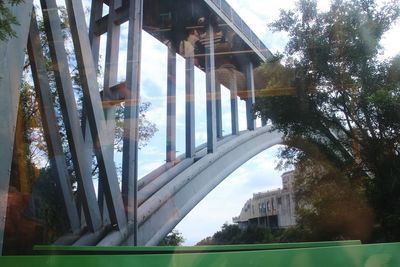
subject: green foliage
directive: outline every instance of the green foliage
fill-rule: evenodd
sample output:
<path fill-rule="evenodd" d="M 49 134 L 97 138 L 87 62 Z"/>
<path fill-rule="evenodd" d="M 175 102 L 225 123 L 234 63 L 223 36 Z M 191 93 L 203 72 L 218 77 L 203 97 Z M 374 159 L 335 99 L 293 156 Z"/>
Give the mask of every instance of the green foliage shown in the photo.
<path fill-rule="evenodd" d="M 283 56 L 283 66 L 278 71 L 274 71 L 273 63 L 266 64 L 263 71 L 271 76 L 267 82 L 267 89 L 274 86 L 275 80 L 277 84 L 287 83 L 296 94 L 290 95 L 261 97 L 256 100 L 255 114 L 271 121 L 275 128 L 283 132 L 287 147 L 281 151 L 281 168 L 292 164 L 300 170 L 296 173 L 297 186 L 296 198 L 301 205 L 299 209 L 299 228 L 310 234 L 316 234 L 310 239 L 336 239 L 357 237 L 366 240 L 400 240 L 400 233 L 398 226 L 400 215 L 400 123 L 400 63 L 399 56 L 391 60 L 383 60 L 379 58 L 381 51 L 380 41 L 383 35 L 400 15 L 399 0 L 395 0 L 381 7 L 372 0 L 333 0 L 329 11 L 320 12 L 317 7 L 317 1 L 307 0 L 300 0 L 295 11 L 281 11 L 280 18 L 270 26 L 276 31 L 286 31 L 290 37 Z M 282 76 L 282 69 L 286 70 L 287 76 Z"/>
<path fill-rule="evenodd" d="M 141 102 L 139 108 L 139 149 L 145 147 L 150 140 L 158 130 L 156 124 L 149 121 L 146 117 L 147 112 L 151 106 L 151 102 Z M 123 138 L 124 114 L 124 109 L 123 105 L 119 105 L 116 109 L 116 123 L 115 136 L 116 134 L 114 146 L 117 151 L 122 152 Z"/>
<path fill-rule="evenodd" d="M 250 244 L 265 243 L 280 242 L 282 233 L 285 232 L 282 230 L 273 230 L 254 227 L 249 227 L 245 229 L 241 229 L 237 224 L 228 224 L 226 223 L 222 225 L 221 230 L 214 233 L 212 237 L 208 237 L 200 241 L 195 245 L 218 245 L 241 244 Z"/>
<path fill-rule="evenodd" d="M 31 218 L 38 220 L 46 231 L 43 232 L 43 240 L 36 240 L 45 243 L 51 243 L 69 228 L 68 219 L 63 201 L 60 197 L 60 189 L 56 182 L 56 179 L 49 168 L 42 168 L 38 177 L 37 177 L 34 185 L 29 207 L 28 206 L 27 212 Z"/>
<path fill-rule="evenodd" d="M 334 165 L 327 160 L 314 158 L 312 159 L 303 159 L 296 164 L 297 172 L 295 185 L 296 191 L 298 223 L 297 227 L 305 230 L 310 241 L 325 240 L 339 240 L 343 239 L 368 241 L 371 235 L 374 222 L 373 214 L 368 202 L 365 191 L 365 182 L 357 178 L 351 179 L 354 174 L 352 170 L 340 170 Z"/>
<path fill-rule="evenodd" d="M 4 0 L 0 1 L 0 41 L 4 41 L 10 38 L 15 37 L 16 37 L 16 33 L 15 32 L 12 28 L 13 25 L 19 25 L 18 20 L 14 17 L 9 8 L 10 4 L 12 6 L 17 5 L 23 2 L 25 0 L 12 0 L 2 1 Z"/>
<path fill-rule="evenodd" d="M 159 244 L 159 246 L 180 246 L 185 240 L 181 233 L 179 231 L 175 230 L 174 230 L 166 236 Z"/>

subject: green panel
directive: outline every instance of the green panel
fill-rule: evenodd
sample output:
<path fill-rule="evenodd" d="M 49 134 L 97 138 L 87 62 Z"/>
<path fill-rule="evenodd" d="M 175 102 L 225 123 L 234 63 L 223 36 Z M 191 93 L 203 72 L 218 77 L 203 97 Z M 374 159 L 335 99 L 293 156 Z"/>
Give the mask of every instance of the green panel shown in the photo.
<path fill-rule="evenodd" d="M 355 245 L 360 245 L 361 241 L 356 240 L 352 241 L 335 241 L 313 242 L 285 243 L 261 244 L 237 245 L 204 246 L 172 247 L 164 247 L 160 246 L 154 247 L 140 247 L 122 246 L 106 247 L 84 246 L 35 246 L 34 250 L 40 254 L 72 254 L 75 252 L 80 252 L 80 254 L 103 253 L 110 253 L 114 254 L 116 253 L 125 254 L 156 253 L 179 253 L 202 252 L 212 252 L 235 251 L 269 250 L 276 249 L 285 249 L 302 248 L 321 247 Z"/>
<path fill-rule="evenodd" d="M 400 266 L 400 243 L 391 243 L 386 244 L 357 245 L 343 246 L 336 246 L 317 248 L 285 249 L 274 250 L 206 253 L 186 254 L 111 255 L 91 255 L 77 256 L 79 255 L 61 256 L 54 255 L 48 256 L 6 256 L 0 257 L 0 266 L 8 266 L 17 267 L 21 266 L 38 267 L 68 267 L 72 266 L 77 267 L 108 267 L 112 266 L 123 267 L 139 266 L 154 267 L 203 267 L 207 266 L 252 267 L 260 266 L 277 267 L 378 267 L 393 267 Z"/>

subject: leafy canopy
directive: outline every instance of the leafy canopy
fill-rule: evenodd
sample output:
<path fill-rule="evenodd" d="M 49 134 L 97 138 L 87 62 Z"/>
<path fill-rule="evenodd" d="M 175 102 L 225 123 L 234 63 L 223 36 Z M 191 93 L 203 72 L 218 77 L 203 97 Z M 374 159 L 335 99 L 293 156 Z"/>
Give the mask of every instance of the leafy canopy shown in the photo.
<path fill-rule="evenodd" d="M 270 25 L 274 31 L 285 31 L 290 38 L 285 51 L 278 59 L 265 65 L 262 71 L 267 74 L 263 86 L 267 90 L 273 90 L 277 83 L 284 91 L 286 87 L 295 93 L 257 98 L 255 110 L 257 115 L 272 122 L 275 128 L 283 132 L 287 148 L 281 151 L 282 166 L 295 165 L 301 170 L 297 172 L 298 183 L 297 198 L 308 208 L 303 210 L 314 219 L 307 221 L 315 223 L 325 212 L 328 219 L 340 221 L 344 217 L 343 204 L 352 205 L 352 211 L 371 226 L 356 238 L 371 238 L 372 225 L 378 225 L 383 238 L 387 240 L 400 239 L 400 232 L 397 227 L 400 220 L 400 198 L 398 193 L 400 189 L 400 102 L 399 56 L 393 59 L 385 60 L 380 56 L 383 50 L 380 44 L 382 37 L 392 26 L 400 14 L 400 2 L 395 0 L 380 6 L 373 0 L 333 0 L 328 11 L 322 12 L 318 10 L 317 1 L 309 0 L 300 0 L 294 10 L 282 11 L 278 20 Z M 333 226 L 331 239 L 347 237 L 358 231 L 345 230 L 343 224 Z M 329 193 L 328 188 L 337 188 Z M 355 201 L 349 202 L 349 196 Z M 332 204 L 342 208 L 333 208 Z M 306 173 L 319 175 L 302 175 Z M 358 224 L 354 223 L 354 230 Z"/>
<path fill-rule="evenodd" d="M 164 238 L 159 244 L 159 246 L 181 246 L 185 240 L 181 233 L 177 230 L 173 230 L 166 236 Z"/>
<path fill-rule="evenodd" d="M 8 39 L 16 36 L 15 33 L 16 32 L 12 29 L 12 25 L 17 25 L 19 24 L 17 20 L 10 11 L 9 6 L 15 6 L 25 1 L 21 0 L 8 0 L 6 1 L 0 1 L 0 41 L 4 41 Z"/>

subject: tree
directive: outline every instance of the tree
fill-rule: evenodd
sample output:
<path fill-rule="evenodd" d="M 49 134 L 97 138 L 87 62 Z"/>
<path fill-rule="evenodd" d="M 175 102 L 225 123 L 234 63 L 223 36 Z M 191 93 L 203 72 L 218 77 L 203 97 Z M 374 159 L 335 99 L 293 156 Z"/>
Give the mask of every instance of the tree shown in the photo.
<path fill-rule="evenodd" d="M 8 6 L 10 5 L 12 6 L 17 5 L 23 2 L 23 0 L 9 0 L 5 1 L 0 1 L 0 41 L 4 41 L 10 38 L 15 37 L 16 37 L 16 32 L 12 29 L 12 25 L 19 25 L 19 24 L 16 18 L 12 14 Z"/>
<path fill-rule="evenodd" d="M 310 226 L 312 231 L 328 226 L 331 234 L 327 238 L 345 238 L 352 237 L 347 225 L 357 219 L 366 220 L 369 227 L 357 236 L 366 240 L 400 240 L 400 194 L 400 99 L 399 57 L 389 60 L 382 60 L 379 56 L 382 50 L 380 41 L 384 33 L 389 30 L 399 16 L 400 10 L 399 0 L 392 1 L 384 6 L 380 6 L 373 0 L 332 0 L 329 11 L 319 12 L 316 0 L 300 0 L 295 10 L 281 11 L 280 18 L 270 26 L 275 30 L 287 32 L 290 37 L 281 61 L 288 75 L 274 75 L 273 70 L 271 77 L 264 82 L 267 92 L 283 76 L 296 93 L 279 96 L 261 97 L 257 99 L 255 109 L 258 116 L 271 120 L 275 129 L 282 131 L 287 148 L 281 150 L 282 166 L 294 165 L 299 168 L 296 176 L 298 201 L 306 208 L 301 210 L 299 223 L 307 221 L 320 226 L 315 228 Z M 264 72 L 270 72 L 276 62 L 264 65 Z M 371 230 L 376 230 L 378 236 L 372 236 Z M 355 222 L 352 229 L 357 229 L 359 222 Z M 328 223 L 336 220 L 336 225 L 328 225 Z M 376 229 L 372 229 L 373 225 L 377 225 Z"/>
<path fill-rule="evenodd" d="M 249 244 L 266 243 L 279 242 L 282 231 L 280 230 L 273 230 L 250 226 L 242 230 L 237 224 L 231 224 L 225 223 L 221 226 L 221 230 L 215 233 L 211 236 L 205 238 L 195 245 L 218 245 L 241 244 Z"/>
<path fill-rule="evenodd" d="M 181 233 L 177 230 L 174 230 L 168 234 L 159 244 L 159 246 L 181 246 L 182 244 L 185 240 Z"/>

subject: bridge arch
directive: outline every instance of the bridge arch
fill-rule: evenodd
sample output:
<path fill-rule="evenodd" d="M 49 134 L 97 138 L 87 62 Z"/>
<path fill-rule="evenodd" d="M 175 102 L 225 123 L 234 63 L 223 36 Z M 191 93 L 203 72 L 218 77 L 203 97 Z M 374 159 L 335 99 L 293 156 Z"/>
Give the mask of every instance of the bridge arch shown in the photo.
<path fill-rule="evenodd" d="M 138 243 L 141 245 L 156 245 L 209 193 L 229 175 L 247 161 L 263 151 L 275 145 L 282 143 L 282 134 L 278 132 L 271 132 L 269 127 L 263 127 L 254 131 L 247 131 L 219 146 L 216 152 L 203 157 L 177 176 L 152 196 L 139 207 L 138 216 L 139 229 L 138 234 Z M 129 236 L 125 243 L 130 244 Z"/>

